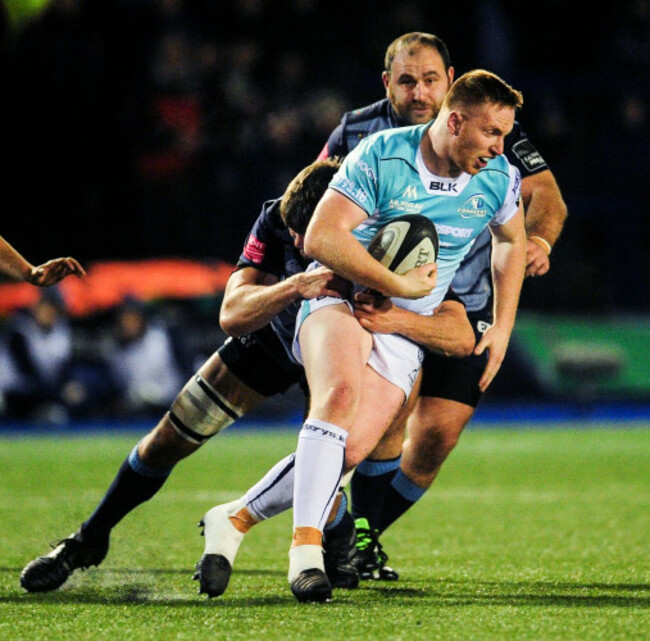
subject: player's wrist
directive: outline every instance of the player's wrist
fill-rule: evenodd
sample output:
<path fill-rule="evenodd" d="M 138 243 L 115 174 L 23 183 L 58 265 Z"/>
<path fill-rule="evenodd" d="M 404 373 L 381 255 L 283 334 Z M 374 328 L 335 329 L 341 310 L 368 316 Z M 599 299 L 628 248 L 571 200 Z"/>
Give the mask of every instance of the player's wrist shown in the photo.
<path fill-rule="evenodd" d="M 37 281 L 40 274 L 39 268 L 30 264 L 22 268 L 22 281 L 31 284 L 35 284 Z"/>
<path fill-rule="evenodd" d="M 306 279 L 305 272 L 299 272 L 277 283 L 278 291 L 282 291 L 286 299 L 288 304 L 300 299 L 304 298 L 304 291 L 306 288 Z"/>
<path fill-rule="evenodd" d="M 544 238 L 536 234 L 528 235 L 528 239 L 540 247 L 544 250 L 546 254 L 550 256 L 552 249 L 551 244 Z"/>

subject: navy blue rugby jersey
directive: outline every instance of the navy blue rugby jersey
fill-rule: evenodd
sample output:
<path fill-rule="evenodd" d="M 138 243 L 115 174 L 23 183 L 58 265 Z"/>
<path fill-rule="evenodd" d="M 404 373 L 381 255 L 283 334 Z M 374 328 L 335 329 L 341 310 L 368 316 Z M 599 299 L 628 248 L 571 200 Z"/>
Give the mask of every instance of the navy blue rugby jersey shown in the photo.
<path fill-rule="evenodd" d="M 305 270 L 310 261 L 304 258 L 294 246 L 293 241 L 280 215 L 280 198 L 264 202 L 261 211 L 246 239 L 243 249 L 235 268 L 252 267 L 273 275 L 282 280 Z M 288 306 L 271 321 L 271 326 L 282 342 L 285 349 L 290 355 L 296 319 L 300 301 L 296 301 Z"/>
<path fill-rule="evenodd" d="M 406 125 L 397 115 L 387 97 L 368 106 L 345 113 L 340 123 L 331 133 L 325 146 L 319 155 L 319 158 L 338 156 L 343 158 L 358 145 L 360 141 L 369 135 L 387 129 Z M 491 234 L 486 228 L 477 239 L 457 271 L 451 286 L 461 299 L 470 313 L 485 309 L 491 302 L 492 291 L 491 268 Z M 515 121 L 513 129 L 504 142 L 504 153 L 510 163 L 519 169 L 522 179 L 548 169 L 548 165 L 529 140 L 519 122 Z"/>

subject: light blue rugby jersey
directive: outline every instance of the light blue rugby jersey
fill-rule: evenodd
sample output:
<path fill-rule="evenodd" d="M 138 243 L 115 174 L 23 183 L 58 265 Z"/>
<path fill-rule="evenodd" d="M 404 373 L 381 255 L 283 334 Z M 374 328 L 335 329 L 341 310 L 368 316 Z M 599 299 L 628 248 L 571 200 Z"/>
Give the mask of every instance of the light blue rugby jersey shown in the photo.
<path fill-rule="evenodd" d="M 485 168 L 475 175 L 465 173 L 455 178 L 438 177 L 425 167 L 419 147 L 421 140 L 429 124 L 380 131 L 366 138 L 347 156 L 329 186 L 352 200 L 368 214 L 368 218 L 352 232 L 366 248 L 379 228 L 391 220 L 406 214 L 420 214 L 429 218 L 436 226 L 440 241 L 437 285 L 429 296 L 415 300 L 395 298 L 394 302 L 401 307 L 423 314 L 430 314 L 441 303 L 459 265 L 477 237 L 486 226 L 505 224 L 516 212 L 520 194 L 520 172 L 502 156 L 490 160 Z"/>

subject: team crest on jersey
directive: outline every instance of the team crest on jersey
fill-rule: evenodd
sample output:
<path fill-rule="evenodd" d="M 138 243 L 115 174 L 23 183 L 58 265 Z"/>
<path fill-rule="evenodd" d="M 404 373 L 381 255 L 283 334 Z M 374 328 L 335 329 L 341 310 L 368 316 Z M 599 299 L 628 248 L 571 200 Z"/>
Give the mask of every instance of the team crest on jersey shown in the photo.
<path fill-rule="evenodd" d="M 485 217 L 488 213 L 485 197 L 478 193 L 477 195 L 471 197 L 457 210 L 462 218 L 480 218 Z"/>

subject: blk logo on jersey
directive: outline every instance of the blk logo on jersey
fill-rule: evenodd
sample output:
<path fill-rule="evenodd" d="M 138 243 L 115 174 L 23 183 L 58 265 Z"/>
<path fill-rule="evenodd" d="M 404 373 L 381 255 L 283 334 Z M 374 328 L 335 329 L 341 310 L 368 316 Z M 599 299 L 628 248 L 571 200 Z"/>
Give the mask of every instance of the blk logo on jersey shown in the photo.
<path fill-rule="evenodd" d="M 266 248 L 266 243 L 259 241 L 256 237 L 251 234 L 248 239 L 243 251 L 244 256 L 256 264 L 260 264 L 263 260 Z"/>
<path fill-rule="evenodd" d="M 458 193 L 457 188 L 457 183 L 450 183 L 438 181 L 431 181 L 429 185 L 429 191 L 437 191 L 451 193 Z"/>

